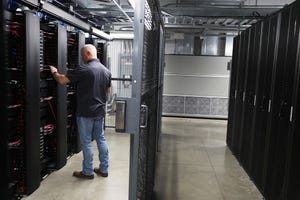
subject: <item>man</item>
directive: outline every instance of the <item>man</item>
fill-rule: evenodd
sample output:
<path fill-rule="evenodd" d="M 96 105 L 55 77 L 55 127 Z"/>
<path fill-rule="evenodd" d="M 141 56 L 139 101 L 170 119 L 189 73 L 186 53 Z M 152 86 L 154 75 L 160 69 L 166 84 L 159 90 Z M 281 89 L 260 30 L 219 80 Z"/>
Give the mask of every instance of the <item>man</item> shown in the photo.
<path fill-rule="evenodd" d="M 66 75 L 59 73 L 55 67 L 49 66 L 55 80 L 60 84 L 77 83 L 77 115 L 76 117 L 78 130 L 83 154 L 82 171 L 74 171 L 72 175 L 78 178 L 92 179 L 95 177 L 93 172 L 103 177 L 108 177 L 108 149 L 106 139 L 105 140 L 103 125 L 105 114 L 106 95 L 111 91 L 111 72 L 101 64 L 97 58 L 97 51 L 94 45 L 88 44 L 81 48 L 81 57 L 84 64 L 72 70 L 68 70 Z M 97 143 L 100 166 L 93 169 L 93 159 L 92 136 Z"/>

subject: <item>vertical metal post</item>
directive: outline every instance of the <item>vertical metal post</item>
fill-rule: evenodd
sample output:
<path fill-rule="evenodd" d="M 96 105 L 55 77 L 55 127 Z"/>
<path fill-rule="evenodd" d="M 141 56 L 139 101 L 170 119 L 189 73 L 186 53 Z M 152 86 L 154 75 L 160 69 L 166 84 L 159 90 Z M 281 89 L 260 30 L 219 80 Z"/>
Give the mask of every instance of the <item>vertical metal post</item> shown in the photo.
<path fill-rule="evenodd" d="M 157 129 L 156 138 L 156 151 L 160 151 L 160 146 L 161 128 L 161 120 L 162 110 L 163 92 L 163 87 L 164 69 L 164 33 L 163 28 L 164 27 L 160 26 L 160 38 L 159 47 L 160 53 L 159 58 L 159 62 L 158 81 L 158 96 L 157 94 L 158 100 L 157 99 L 158 104 L 157 121 L 157 126 L 156 131 Z"/>
<path fill-rule="evenodd" d="M 56 136 L 57 140 L 57 160 L 56 167 L 59 169 L 63 167 L 66 163 L 67 147 L 67 128 L 66 130 L 67 124 L 67 102 L 66 104 L 67 93 L 66 86 L 64 85 L 58 84 L 57 87 L 57 122 L 56 124 L 57 128 Z M 57 47 L 57 63 L 58 69 L 61 73 L 65 74 L 66 72 L 67 56 L 67 33 L 66 29 L 62 26 L 58 24 L 57 31 L 57 36 L 58 34 L 57 43 L 58 43 Z"/>
<path fill-rule="evenodd" d="M 40 22 L 38 17 L 32 13 L 28 12 L 25 13 L 26 21 L 26 64 L 25 68 L 26 72 L 25 78 L 26 83 L 25 112 L 25 142 L 26 156 L 25 154 L 26 162 L 26 174 L 25 179 L 26 193 L 29 194 L 31 193 L 39 187 L 41 179 L 40 170 L 40 125 L 39 121 L 40 115 L 39 105 L 40 101 L 40 86 L 39 88 L 40 80 L 40 73 L 39 62 L 40 54 L 39 50 L 40 40 Z"/>
<path fill-rule="evenodd" d="M 78 51 L 79 59 L 78 63 L 79 65 L 82 64 L 82 60 L 80 55 L 81 53 L 81 49 L 85 44 L 85 36 L 84 34 L 80 32 L 79 34 L 78 32 Z M 78 133 L 78 132 L 74 134 L 76 134 L 76 138 L 75 153 L 79 153 L 81 150 L 81 146 Z M 77 132 L 77 129 L 76 130 Z"/>
<path fill-rule="evenodd" d="M 135 0 L 134 26 L 134 35 L 135 35 L 133 43 L 133 53 L 132 84 L 132 104 L 135 104 L 131 108 L 132 115 L 129 120 L 132 124 L 134 132 L 130 136 L 130 162 L 129 183 L 129 200 L 136 200 L 137 194 L 138 160 L 139 140 L 139 133 L 140 115 L 141 93 L 142 69 L 143 62 L 142 58 L 143 54 L 144 34 L 144 10 L 145 0 Z"/>

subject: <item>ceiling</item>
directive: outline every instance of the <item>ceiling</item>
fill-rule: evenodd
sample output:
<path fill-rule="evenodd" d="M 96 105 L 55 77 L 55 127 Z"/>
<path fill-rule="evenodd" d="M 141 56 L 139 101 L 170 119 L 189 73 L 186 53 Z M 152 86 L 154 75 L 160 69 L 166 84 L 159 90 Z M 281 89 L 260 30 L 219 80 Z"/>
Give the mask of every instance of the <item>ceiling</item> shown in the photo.
<path fill-rule="evenodd" d="M 199 33 L 235 33 L 248 27 L 262 18 L 282 8 L 284 5 L 293 2 L 290 0 L 276 0 L 271 3 L 267 0 L 156 0 L 160 3 L 161 15 L 167 31 L 180 32 L 194 31 Z M 76 15 L 84 21 L 88 21 L 98 28 L 104 31 L 127 31 L 133 30 L 134 10 L 128 0 L 53 0 L 52 3 L 67 11 Z"/>

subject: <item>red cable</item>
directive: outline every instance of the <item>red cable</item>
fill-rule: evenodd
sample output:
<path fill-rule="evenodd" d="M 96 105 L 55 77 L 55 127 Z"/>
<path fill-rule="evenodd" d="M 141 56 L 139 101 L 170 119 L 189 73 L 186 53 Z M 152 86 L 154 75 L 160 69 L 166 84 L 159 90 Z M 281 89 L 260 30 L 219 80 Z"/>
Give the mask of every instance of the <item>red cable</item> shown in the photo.
<path fill-rule="evenodd" d="M 47 97 L 42 99 L 45 101 L 47 101 L 47 102 L 49 106 L 54 119 L 56 120 L 56 116 L 54 110 L 54 109 L 50 101 L 51 101 L 52 97 Z"/>

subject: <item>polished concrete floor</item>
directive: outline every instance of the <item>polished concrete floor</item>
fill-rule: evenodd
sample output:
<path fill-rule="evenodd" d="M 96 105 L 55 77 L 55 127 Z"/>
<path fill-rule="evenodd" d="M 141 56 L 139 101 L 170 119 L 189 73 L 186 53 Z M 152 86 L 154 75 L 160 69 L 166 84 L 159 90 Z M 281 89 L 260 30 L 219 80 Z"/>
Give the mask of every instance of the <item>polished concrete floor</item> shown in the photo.
<path fill-rule="evenodd" d="M 221 120 L 198 119 L 180 118 L 163 118 L 162 129 L 161 148 L 157 163 L 157 177 L 155 185 L 155 190 L 156 200 L 259 200 L 264 199 L 239 164 L 226 145 L 226 140 L 227 120 Z"/>
<path fill-rule="evenodd" d="M 160 151 L 158 154 L 155 187 L 155 200 L 258 200 L 263 199 L 259 192 L 226 146 L 226 129 L 227 121 L 223 120 L 196 119 L 184 118 L 170 118 L 164 117 L 162 121 L 162 136 L 160 142 Z M 110 151 L 110 161 L 109 178 L 96 177 L 92 180 L 79 180 L 71 176 L 74 170 L 80 170 L 81 166 L 82 157 L 81 153 L 74 155 L 68 160 L 67 165 L 63 168 L 50 174 L 46 179 L 42 181 L 41 186 L 32 194 L 23 199 L 30 200 L 92 200 L 96 199 L 107 200 L 128 200 L 129 145 L 130 141 L 129 135 L 117 133 L 114 133 L 112 129 L 107 129 L 106 134 Z M 95 156 L 95 167 L 98 163 L 96 153 Z"/>

